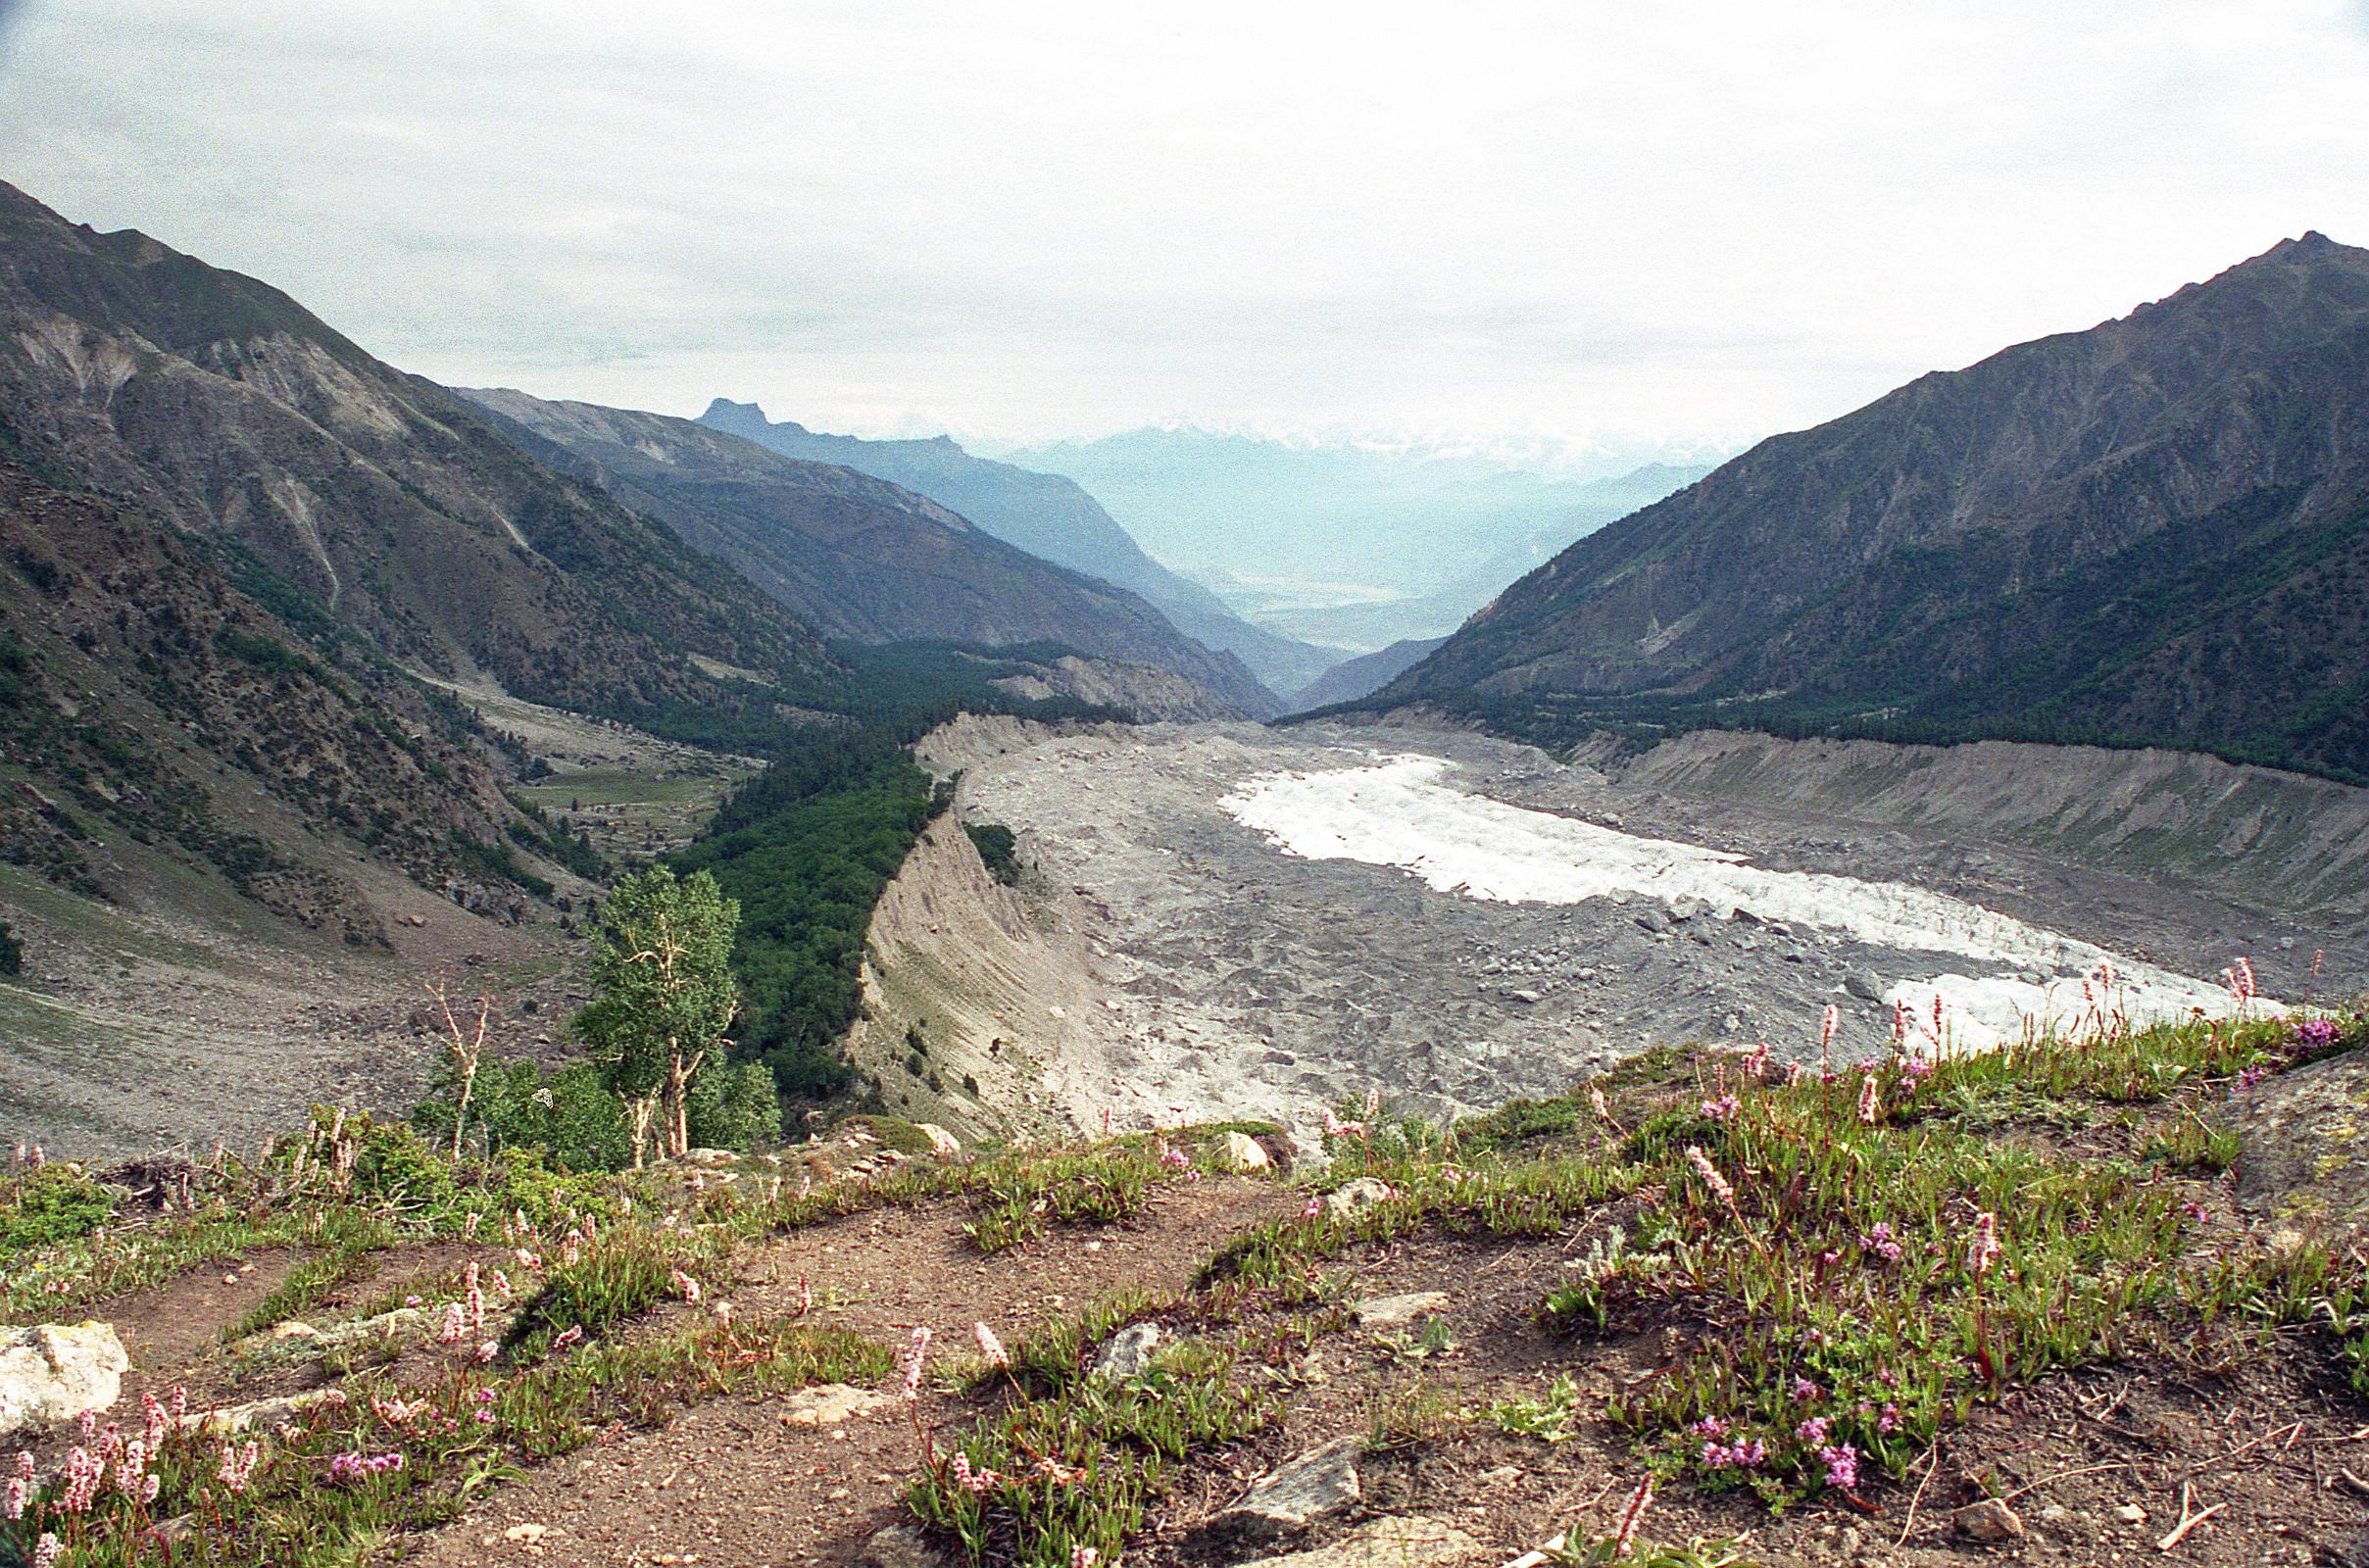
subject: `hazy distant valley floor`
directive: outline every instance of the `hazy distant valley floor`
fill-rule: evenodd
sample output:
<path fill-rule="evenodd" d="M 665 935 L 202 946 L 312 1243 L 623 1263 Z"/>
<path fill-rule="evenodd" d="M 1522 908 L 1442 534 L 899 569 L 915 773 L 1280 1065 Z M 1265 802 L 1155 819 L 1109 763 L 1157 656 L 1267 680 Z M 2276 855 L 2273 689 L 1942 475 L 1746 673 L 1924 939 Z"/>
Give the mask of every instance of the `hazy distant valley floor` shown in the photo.
<path fill-rule="evenodd" d="M 933 767 L 962 770 L 961 814 L 1017 831 L 1043 975 L 1004 991 L 986 1021 L 943 964 L 936 1000 L 1004 1069 L 1014 1108 L 1082 1124 L 1260 1115 L 1305 1125 L 1317 1105 L 1375 1087 L 1453 1111 L 1563 1089 L 1592 1065 L 1659 1043 L 1770 1039 L 1786 1057 L 1814 1055 L 1821 1008 L 1841 1006 L 1837 1055 L 1863 1056 L 1889 1042 L 1896 997 L 1926 1020 L 1940 992 L 1952 1044 L 1980 1044 L 2034 1013 L 2072 1021 L 2084 972 L 2110 955 L 2133 1011 L 2175 1016 L 2228 1004 L 2214 977 L 2238 955 L 2251 955 L 2267 996 L 2303 998 L 2315 950 L 2328 949 L 2319 997 L 2360 983 L 2357 921 L 2274 913 L 2001 844 L 1622 785 L 1591 767 L 1558 765 L 1534 750 L 1446 731 L 1194 725 L 1056 735 L 1005 721 L 962 720 L 922 748 Z M 922 929 L 874 927 L 886 989 L 929 1036 L 928 986 L 897 986 L 898 955 L 923 954 L 962 920 L 942 887 Z M 1024 950 L 998 960 L 1005 978 L 1028 963 Z"/>

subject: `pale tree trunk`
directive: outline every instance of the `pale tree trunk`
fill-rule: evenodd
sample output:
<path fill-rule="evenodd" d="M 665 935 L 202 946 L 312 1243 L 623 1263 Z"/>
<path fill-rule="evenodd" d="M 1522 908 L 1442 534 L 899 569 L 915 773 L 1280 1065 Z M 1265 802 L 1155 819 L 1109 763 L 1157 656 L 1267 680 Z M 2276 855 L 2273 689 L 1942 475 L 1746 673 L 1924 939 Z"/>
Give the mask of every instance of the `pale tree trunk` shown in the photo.
<path fill-rule="evenodd" d="M 670 1051 L 666 1088 L 668 1152 L 678 1158 L 688 1152 L 687 1113 L 687 1088 L 691 1073 L 690 1066 L 679 1053 Z"/>
<path fill-rule="evenodd" d="M 627 1102 L 632 1124 L 633 1166 L 637 1170 L 645 1169 L 645 1151 L 650 1141 L 653 1116 L 656 1108 L 654 1096 L 634 1096 Z"/>

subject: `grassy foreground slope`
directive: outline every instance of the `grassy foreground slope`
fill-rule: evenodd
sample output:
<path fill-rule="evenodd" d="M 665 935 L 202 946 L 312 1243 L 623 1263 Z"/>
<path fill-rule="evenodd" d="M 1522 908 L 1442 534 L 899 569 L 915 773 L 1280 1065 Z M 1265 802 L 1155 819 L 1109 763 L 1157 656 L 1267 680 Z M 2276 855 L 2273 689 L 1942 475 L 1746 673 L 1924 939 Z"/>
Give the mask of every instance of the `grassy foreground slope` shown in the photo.
<path fill-rule="evenodd" d="M 137 1173 L 168 1204 L 145 1212 L 60 1166 L 18 1173 L 0 1209 L 10 1317 L 96 1315 L 137 1327 L 223 1287 L 213 1322 L 135 1374 L 160 1402 L 140 1450 L 66 1433 L 35 1442 L 21 1542 L 55 1534 L 68 1564 L 499 1561 L 530 1544 L 573 1563 L 848 1560 L 868 1547 L 968 1563 L 1222 1562 L 1320 1544 L 1444 1565 L 1517 1555 L 1657 1564 L 1936 1559 L 2009 1538 L 2027 1562 L 2096 1562 L 2100 1540 L 2232 1565 L 2347 1549 L 2358 1502 L 2325 1488 L 2368 1432 L 2369 1277 L 2347 1232 L 2233 1207 L 2232 1168 L 2255 1158 L 2225 1116 L 2299 1069 L 2352 1072 L 2369 1028 L 2358 1013 L 2128 1031 L 2104 987 L 2077 1034 L 1980 1056 L 1911 1050 L 1830 1075 L 1742 1054 L 1645 1057 L 1569 1095 L 1444 1128 L 1396 1117 L 1376 1099 L 1323 1112 L 1329 1168 L 1287 1187 L 1238 1169 L 1266 1129 L 1199 1127 L 1060 1149 L 950 1152 L 894 1123 L 849 1123 L 797 1163 L 575 1178 L 524 1157 L 454 1166 L 402 1130 L 328 1114 L 260 1161 Z M 1356 1472 L 1353 1494 L 1290 1529 L 1226 1511 L 1254 1476 L 1304 1459 Z M 93 1455 L 110 1483 L 74 1507 L 69 1470 Z M 1131 1364 L 1093 1371 L 1120 1330 L 1151 1344 Z M 278 1398 L 227 1435 L 203 1414 Z"/>

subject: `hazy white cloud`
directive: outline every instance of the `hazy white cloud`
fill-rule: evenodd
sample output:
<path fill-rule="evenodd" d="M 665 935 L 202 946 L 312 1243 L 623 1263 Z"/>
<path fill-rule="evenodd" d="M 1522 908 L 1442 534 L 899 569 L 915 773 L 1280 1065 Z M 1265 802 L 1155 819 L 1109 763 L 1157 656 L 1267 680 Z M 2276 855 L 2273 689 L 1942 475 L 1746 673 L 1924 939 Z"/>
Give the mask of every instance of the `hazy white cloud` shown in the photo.
<path fill-rule="evenodd" d="M 436 377 L 692 413 L 720 391 L 827 427 L 1027 439 L 1175 418 L 1282 431 L 1715 443 L 1829 417 L 1919 372 L 2120 313 L 2310 227 L 2369 244 L 2369 24 L 2355 0 L 1662 5 L 863 4 L 192 0 L 33 1 L 0 26 L 0 176 L 100 227 L 128 226 L 280 284 L 375 352 Z"/>

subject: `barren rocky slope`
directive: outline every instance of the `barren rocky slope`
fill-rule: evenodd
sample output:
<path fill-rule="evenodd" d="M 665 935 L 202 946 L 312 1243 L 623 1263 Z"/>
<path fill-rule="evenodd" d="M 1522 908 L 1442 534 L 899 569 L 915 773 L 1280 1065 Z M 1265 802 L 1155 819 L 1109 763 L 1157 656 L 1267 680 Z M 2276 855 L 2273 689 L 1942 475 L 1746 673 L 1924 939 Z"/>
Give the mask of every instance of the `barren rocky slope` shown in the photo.
<path fill-rule="evenodd" d="M 1733 788 L 1706 794 L 1671 757 L 1630 775 L 1557 763 L 1532 749 L 1447 731 L 1194 726 L 1054 733 L 1007 720 L 962 720 L 920 748 L 934 769 L 960 773 L 959 814 L 1014 828 L 1026 872 L 1016 893 L 994 887 L 951 835 L 908 866 L 871 932 L 872 992 L 884 1002 L 865 1064 L 909 1100 L 965 1120 L 1134 1125 L 1248 1112 L 1304 1123 L 1311 1105 L 1379 1081 L 1445 1110 L 1554 1091 L 1576 1071 L 1661 1043 L 1769 1039 L 1795 1057 L 1816 1048 L 1806 1024 L 1830 1002 L 1842 1008 L 1841 1052 L 1856 1055 L 1888 1041 L 1896 998 L 1924 1014 L 1945 994 L 1957 1038 L 2009 1027 L 2021 1008 L 2066 1016 L 2080 1009 L 2079 972 L 2108 954 L 2128 972 L 2202 978 L 2190 990 L 2164 978 L 2166 1011 L 2216 1003 L 2218 970 L 2248 954 L 2274 996 L 2338 995 L 2363 973 L 2358 914 L 2310 909 L 2360 854 L 2359 792 L 2327 785 L 2310 831 L 2329 846 L 2323 879 L 2266 907 L 2287 845 L 2276 833 L 2260 848 L 2264 873 L 2183 882 L 2177 865 L 2135 868 L 2061 828 L 2035 850 L 2030 820 L 2003 813 L 1864 810 Z M 1401 778 L 1379 765 L 1395 756 L 1447 771 Z M 1562 891 L 1573 872 L 1619 884 Z M 2298 804 L 2324 787 L 2296 780 Z"/>

